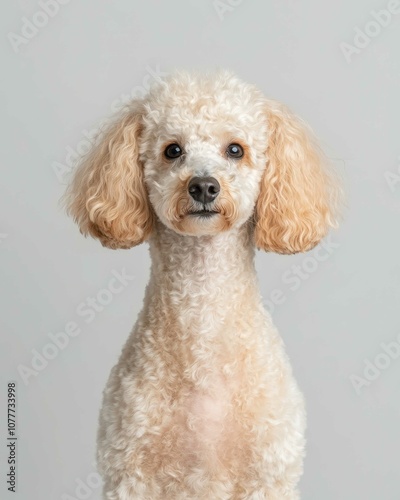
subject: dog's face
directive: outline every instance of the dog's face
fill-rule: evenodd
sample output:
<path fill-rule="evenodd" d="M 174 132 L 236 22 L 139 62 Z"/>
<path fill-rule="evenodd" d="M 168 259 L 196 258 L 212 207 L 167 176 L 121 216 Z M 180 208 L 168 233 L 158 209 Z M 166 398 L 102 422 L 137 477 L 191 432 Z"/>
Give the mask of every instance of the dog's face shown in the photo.
<path fill-rule="evenodd" d="M 251 88 L 247 96 L 243 96 L 243 84 L 232 78 L 227 82 L 200 78 L 196 81 L 177 79 L 167 87 L 158 88 L 148 101 L 141 138 L 140 157 L 144 170 L 144 175 L 150 201 L 155 213 L 166 226 L 182 234 L 198 235 L 211 234 L 227 230 L 244 223 L 252 216 L 259 191 L 266 160 L 267 129 L 262 96 Z"/>
<path fill-rule="evenodd" d="M 245 84 L 225 71 L 212 76 L 177 73 L 151 90 L 148 96 L 133 103 L 99 140 L 79 168 L 67 194 L 67 208 L 80 225 L 82 232 L 99 238 L 104 245 L 113 248 L 128 248 L 144 241 L 153 230 L 155 217 L 177 233 L 199 236 L 216 234 L 250 222 L 254 227 L 254 240 L 257 247 L 282 253 L 293 253 L 310 249 L 324 236 L 329 226 L 335 225 L 334 214 L 337 189 L 321 162 L 321 157 L 307 127 L 278 102 L 268 100 L 254 86 Z"/>

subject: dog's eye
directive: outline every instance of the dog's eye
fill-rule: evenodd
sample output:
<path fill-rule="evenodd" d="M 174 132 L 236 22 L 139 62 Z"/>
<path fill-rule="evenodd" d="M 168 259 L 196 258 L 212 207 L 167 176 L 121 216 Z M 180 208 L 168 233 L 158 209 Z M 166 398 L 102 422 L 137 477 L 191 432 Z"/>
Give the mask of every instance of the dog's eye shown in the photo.
<path fill-rule="evenodd" d="M 239 158 L 243 157 L 244 152 L 242 147 L 238 144 L 234 143 L 229 145 L 226 151 L 227 155 L 232 158 Z"/>
<path fill-rule="evenodd" d="M 179 157 L 183 154 L 183 150 L 182 149 L 178 144 L 174 143 L 166 147 L 165 151 L 164 152 L 165 157 L 169 159 L 175 159 Z"/>

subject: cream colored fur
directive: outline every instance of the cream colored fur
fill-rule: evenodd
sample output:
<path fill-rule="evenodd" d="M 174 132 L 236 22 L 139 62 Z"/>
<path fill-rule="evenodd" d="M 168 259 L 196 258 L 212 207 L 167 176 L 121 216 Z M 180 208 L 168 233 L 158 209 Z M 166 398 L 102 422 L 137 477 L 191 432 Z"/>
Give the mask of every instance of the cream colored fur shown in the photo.
<path fill-rule="evenodd" d="M 283 344 L 262 304 L 254 264 L 255 247 L 282 253 L 293 253 L 313 248 L 335 222 L 336 186 L 325 167 L 308 127 L 283 106 L 264 97 L 261 92 L 226 72 L 208 75 L 180 72 L 154 87 L 145 98 L 133 102 L 102 137 L 82 163 L 67 194 L 68 209 L 85 234 L 90 234 L 111 248 L 128 248 L 148 239 L 152 261 L 151 274 L 142 311 L 116 365 L 112 370 L 104 395 L 98 438 L 98 465 L 104 479 L 104 499 L 111 500 L 203 499 L 208 500 L 299 499 L 297 484 L 303 469 L 305 414 L 303 398 L 293 378 Z M 219 213 L 205 220 L 187 213 L 201 207 L 188 195 L 188 184 L 192 176 L 210 175 L 218 180 L 222 190 L 210 207 Z M 178 160 L 167 160 L 163 155 L 166 145 L 177 142 L 185 151 Z M 241 160 L 227 157 L 226 148 L 230 143 L 239 143 L 246 152 Z"/>

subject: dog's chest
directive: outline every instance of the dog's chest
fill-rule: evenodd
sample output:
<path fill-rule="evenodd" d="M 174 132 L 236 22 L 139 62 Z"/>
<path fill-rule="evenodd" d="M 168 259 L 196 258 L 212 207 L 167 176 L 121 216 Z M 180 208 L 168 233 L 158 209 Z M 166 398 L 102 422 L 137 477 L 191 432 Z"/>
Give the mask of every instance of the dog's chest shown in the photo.
<path fill-rule="evenodd" d="M 189 461 L 205 460 L 209 464 L 216 464 L 227 458 L 240 433 L 237 432 L 239 416 L 235 402 L 236 398 L 236 387 L 234 382 L 220 375 L 215 375 L 208 379 L 208 387 L 192 388 L 182 397 L 174 417 L 175 424 L 179 427 L 179 438 L 177 443 L 183 456 Z"/>
<path fill-rule="evenodd" d="M 187 425 L 188 429 L 195 431 L 200 432 L 204 439 L 217 439 L 224 428 L 224 424 L 226 420 L 232 412 L 232 405 L 233 387 L 221 376 L 215 375 L 210 381 L 209 387 L 204 389 L 198 389 L 194 388 L 187 397 L 185 402 L 183 402 L 182 409 L 186 416 Z"/>

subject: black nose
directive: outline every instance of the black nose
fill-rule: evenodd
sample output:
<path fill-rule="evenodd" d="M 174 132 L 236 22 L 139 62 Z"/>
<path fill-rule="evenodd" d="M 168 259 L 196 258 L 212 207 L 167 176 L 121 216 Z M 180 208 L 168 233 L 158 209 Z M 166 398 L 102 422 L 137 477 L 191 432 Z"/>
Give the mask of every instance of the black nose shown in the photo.
<path fill-rule="evenodd" d="M 216 179 L 212 177 L 193 177 L 189 183 L 188 188 L 189 193 L 192 198 L 196 201 L 200 202 L 204 204 L 208 203 L 214 200 L 218 195 L 220 191 L 220 185 Z"/>

